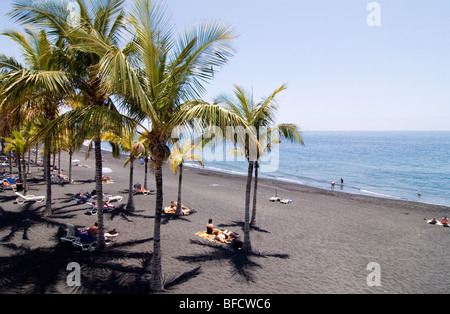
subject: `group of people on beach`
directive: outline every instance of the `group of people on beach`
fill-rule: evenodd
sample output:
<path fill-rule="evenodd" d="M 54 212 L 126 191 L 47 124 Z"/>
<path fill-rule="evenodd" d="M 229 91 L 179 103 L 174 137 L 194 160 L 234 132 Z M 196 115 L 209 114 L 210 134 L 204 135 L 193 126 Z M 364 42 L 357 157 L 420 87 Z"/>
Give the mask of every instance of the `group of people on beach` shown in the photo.
<path fill-rule="evenodd" d="M 212 219 L 209 219 L 206 228 L 206 233 L 211 235 L 215 235 L 215 240 L 216 240 L 223 243 L 231 237 L 236 238 L 240 237 L 239 236 L 238 234 L 228 230 L 222 230 L 216 229 L 212 223 Z"/>
<path fill-rule="evenodd" d="M 444 215 L 440 222 L 443 226 L 448 227 L 450 227 L 450 221 L 448 217 L 446 216 L 448 215 Z M 434 216 L 433 220 L 432 218 L 429 223 L 432 224 L 434 224 L 438 223 L 438 222 Z"/>

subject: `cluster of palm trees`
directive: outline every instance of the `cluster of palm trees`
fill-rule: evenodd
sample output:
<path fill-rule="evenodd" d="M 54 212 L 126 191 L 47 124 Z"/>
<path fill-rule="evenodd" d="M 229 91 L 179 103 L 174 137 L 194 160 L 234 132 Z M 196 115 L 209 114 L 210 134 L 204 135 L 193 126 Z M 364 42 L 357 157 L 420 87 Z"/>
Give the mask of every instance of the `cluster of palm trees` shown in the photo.
<path fill-rule="evenodd" d="M 156 201 L 150 287 L 158 292 L 164 289 L 162 273 L 160 228 L 163 205 L 163 185 L 162 166 L 171 157 L 172 168 L 180 170 L 180 184 L 183 163 L 187 157 L 202 162 L 192 152 L 194 143 L 180 144 L 172 135 L 176 127 L 192 127 L 195 120 L 203 130 L 215 125 L 223 130 L 228 126 L 239 126 L 246 130 L 244 140 L 240 142 L 242 150 L 249 162 L 249 167 L 245 205 L 244 250 L 251 251 L 250 236 L 250 195 L 253 172 L 255 167 L 255 185 L 252 222 L 255 224 L 258 159 L 282 137 L 302 143 L 297 127 L 290 124 L 275 125 L 275 113 L 278 108 L 275 98 L 278 93 L 285 89 L 284 85 L 257 104 L 242 88 L 236 86 L 235 99 L 225 96 L 218 97 L 213 105 L 200 100 L 207 82 L 214 78 L 214 69 L 225 65 L 235 53 L 232 45 L 236 35 L 232 28 L 219 22 L 202 23 L 177 33 L 168 10 L 163 1 L 135 0 L 128 11 L 124 0 L 79 0 L 69 3 L 65 1 L 37 1 L 13 0 L 9 17 L 26 27 L 25 33 L 11 31 L 3 33 L 17 43 L 23 53 L 23 64 L 11 57 L 0 55 L 1 93 L 0 118 L 2 127 L 0 136 L 13 135 L 18 138 L 21 128 L 31 121 L 36 128 L 29 145 L 42 141 L 44 148 L 44 171 L 47 184 L 46 213 L 51 214 L 50 156 L 54 139 L 64 132 L 69 143 L 75 144 L 67 151 L 74 153 L 79 142 L 91 138 L 95 154 L 95 175 L 98 204 L 103 204 L 101 141 L 111 141 L 123 151 L 129 151 L 130 177 L 130 194 L 133 181 L 133 160 L 148 151 L 156 183 Z M 98 213 L 99 229 L 98 250 L 106 250 L 102 211 Z M 257 130 L 262 127 L 276 135 L 264 147 L 260 144 Z M 256 143 L 257 151 L 256 157 L 249 154 L 250 143 Z M 132 193 L 126 208 L 134 209 Z M 68 7 L 78 7 L 75 12 L 69 12 Z M 18 153 L 24 148 L 12 148 Z M 137 131 L 141 135 L 136 142 Z M 237 135 L 231 141 L 238 142 Z"/>

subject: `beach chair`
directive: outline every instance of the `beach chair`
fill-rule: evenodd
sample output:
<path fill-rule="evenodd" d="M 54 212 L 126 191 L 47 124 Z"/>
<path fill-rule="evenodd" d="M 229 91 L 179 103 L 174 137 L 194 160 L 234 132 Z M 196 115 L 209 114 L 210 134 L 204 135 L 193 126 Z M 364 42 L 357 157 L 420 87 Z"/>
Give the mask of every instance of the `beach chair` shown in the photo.
<path fill-rule="evenodd" d="M 72 243 L 74 247 L 79 248 L 83 251 L 94 251 L 96 248 L 97 243 L 97 239 L 93 239 L 89 237 L 87 237 L 83 239 L 81 238 L 76 238 L 78 239 L 72 242 Z M 107 247 L 111 245 L 112 244 L 112 240 L 110 239 L 106 239 L 105 242 Z"/>
<path fill-rule="evenodd" d="M 280 199 L 282 198 L 278 197 L 277 189 L 276 191 L 276 196 L 272 197 L 269 198 L 269 201 L 272 202 L 278 202 L 282 200 Z"/>
<path fill-rule="evenodd" d="M 75 229 L 74 225 L 70 224 L 66 224 L 67 230 L 67 234 L 59 239 L 63 242 L 71 242 L 78 241 L 79 239 L 79 237 L 76 237 L 75 230 Z"/>
<path fill-rule="evenodd" d="M 133 193 L 134 195 L 138 194 L 149 195 L 151 193 L 155 192 L 155 190 L 151 190 L 143 188 L 141 185 L 142 184 L 135 184 L 134 186 Z"/>
<path fill-rule="evenodd" d="M 15 201 L 19 204 L 23 204 L 26 202 L 42 202 L 45 200 L 45 196 L 39 196 L 29 195 L 25 195 L 25 196 L 18 192 L 15 192 L 15 193 L 18 197 Z"/>
<path fill-rule="evenodd" d="M 4 179 L 2 182 L 3 189 L 13 189 L 11 190 L 16 191 L 16 182 L 11 178 L 6 178 L 8 179 Z"/>
<path fill-rule="evenodd" d="M 121 202 L 123 199 L 123 197 L 119 195 L 117 196 L 107 195 L 105 198 L 108 205 L 111 202 Z"/>
<path fill-rule="evenodd" d="M 97 240 L 95 239 L 90 240 L 88 241 L 84 241 L 80 238 L 76 238 L 78 239 L 72 242 L 73 246 L 77 248 L 77 247 L 81 248 L 82 251 L 94 251 L 96 247 Z"/>
<path fill-rule="evenodd" d="M 89 207 L 85 209 L 85 214 L 90 215 L 95 215 L 99 212 L 98 211 L 97 205 L 95 205 L 92 203 L 88 203 L 86 204 L 90 206 Z"/>

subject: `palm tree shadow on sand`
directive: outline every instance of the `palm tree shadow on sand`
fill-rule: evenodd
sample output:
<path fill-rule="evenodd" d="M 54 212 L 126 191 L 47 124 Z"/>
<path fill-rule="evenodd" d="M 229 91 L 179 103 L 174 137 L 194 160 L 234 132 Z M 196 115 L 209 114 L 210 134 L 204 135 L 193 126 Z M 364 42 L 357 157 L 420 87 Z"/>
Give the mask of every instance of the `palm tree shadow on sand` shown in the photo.
<path fill-rule="evenodd" d="M 175 257 L 176 259 L 190 263 L 212 262 L 217 261 L 224 260 L 228 261 L 231 266 L 232 264 L 232 274 L 236 279 L 238 281 L 254 282 L 253 268 L 263 268 L 263 266 L 252 259 L 255 258 L 269 258 L 271 257 L 283 259 L 288 259 L 290 255 L 286 254 L 253 252 L 247 253 L 239 250 L 235 250 L 231 245 L 213 243 L 190 239 L 190 243 L 214 249 L 211 252 L 203 254 L 186 255 Z"/>
<path fill-rule="evenodd" d="M 11 254 L 0 257 L 0 294 L 8 293 L 33 294 L 56 293 L 72 293 L 83 294 L 87 293 L 138 294 L 147 294 L 152 292 L 149 287 L 149 267 L 152 254 L 148 252 L 130 252 L 129 249 L 133 246 L 153 241 L 153 238 L 139 239 L 131 241 L 114 243 L 107 252 L 83 252 L 74 248 L 71 243 L 60 243 L 60 237 L 66 234 L 65 225 L 46 218 L 42 210 L 42 206 L 34 207 L 32 203 L 28 203 L 18 210 L 6 211 L 0 207 L 0 230 L 6 230 L 7 234 L 0 239 L 0 245 Z M 50 242 L 55 246 L 32 249 L 25 245 L 19 246 L 11 242 L 18 234 L 24 240 L 29 240 L 29 231 L 34 226 L 44 224 L 59 227 Z M 166 278 L 165 283 L 166 289 L 170 289 L 195 277 L 201 272 L 199 266 L 178 276 Z M 67 270 L 67 265 L 72 262 L 77 262 L 81 267 L 81 287 L 70 287 L 67 283 L 67 276 L 72 272 Z M 56 210 L 55 215 L 59 218 L 70 218 L 64 208 Z M 131 217 L 138 216 L 142 218 L 142 214 L 125 212 Z M 115 213 L 119 215 L 122 213 L 120 209 Z"/>
<path fill-rule="evenodd" d="M 31 249 L 23 246 L 19 247 L 13 244 L 2 244 L 6 249 L 16 251 L 14 255 L 6 257 L 0 257 L 0 293 L 40 294 L 49 293 L 86 294 L 94 293 L 109 294 L 145 294 L 152 293 L 149 287 L 149 269 L 152 253 L 146 252 L 130 252 L 125 250 L 131 246 L 153 241 L 153 238 L 135 240 L 116 244 L 106 252 L 83 252 L 75 250 L 70 243 L 59 243 L 59 237 L 65 233 L 61 228 L 55 238 L 56 246 L 49 248 Z M 197 276 L 200 272 L 199 266 L 176 277 L 166 278 L 165 285 L 168 290 Z M 67 284 L 71 270 L 67 269 L 68 264 L 74 262 L 80 264 L 81 285 L 77 287 L 72 287 Z"/>

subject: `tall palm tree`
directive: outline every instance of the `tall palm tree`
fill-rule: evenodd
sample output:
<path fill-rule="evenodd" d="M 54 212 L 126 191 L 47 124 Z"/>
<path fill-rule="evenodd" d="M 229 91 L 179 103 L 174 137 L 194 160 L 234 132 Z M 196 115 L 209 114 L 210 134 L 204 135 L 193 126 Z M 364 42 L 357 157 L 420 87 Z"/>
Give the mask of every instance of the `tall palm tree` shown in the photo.
<path fill-rule="evenodd" d="M 103 133 L 123 124 L 122 118 L 114 104 L 111 98 L 112 94 L 105 83 L 106 78 L 99 73 L 99 63 L 106 52 L 98 47 L 118 46 L 125 23 L 124 0 L 78 0 L 79 12 L 78 23 L 73 23 L 72 17 L 67 9 L 67 4 L 59 1 L 37 1 L 13 0 L 12 4 L 13 8 L 9 15 L 20 23 L 31 23 L 42 27 L 50 32 L 57 38 L 57 42 L 62 43 L 68 48 L 71 53 L 70 74 L 72 83 L 79 93 L 81 106 L 62 116 L 60 121 L 65 121 L 71 124 L 76 123 L 84 123 L 85 127 L 90 128 L 93 134 L 95 146 L 95 173 L 98 204 L 103 202 L 101 137 Z M 104 234 L 103 212 L 99 210 L 99 235 L 97 245 L 97 250 L 106 250 L 106 244 Z M 46 131 L 54 133 L 55 124 Z M 97 44 L 92 48 L 91 38 Z"/>
<path fill-rule="evenodd" d="M 205 23 L 184 32 L 176 39 L 173 26 L 166 8 L 162 3 L 145 0 L 137 0 L 131 10 L 128 24 L 134 39 L 124 50 L 116 49 L 109 49 L 100 68 L 104 76 L 110 77 L 116 88 L 122 94 L 135 99 L 138 106 L 132 109 L 138 112 L 140 117 L 149 119 L 151 127 L 148 131 L 146 140 L 152 157 L 152 167 L 155 174 L 156 192 L 155 221 L 154 225 L 153 250 L 150 287 L 158 292 L 164 289 L 161 260 L 161 219 L 163 207 L 163 186 L 162 165 L 170 156 L 169 141 L 174 128 L 197 117 L 203 118 L 210 117 L 209 122 L 214 120 L 229 124 L 231 116 L 218 106 L 211 106 L 202 102 L 191 102 L 198 99 L 205 89 L 203 84 L 213 78 L 212 67 L 219 67 L 225 64 L 234 52 L 230 45 L 235 36 L 233 30 L 219 23 Z"/>
<path fill-rule="evenodd" d="M 173 146 L 169 159 L 169 165 L 170 169 L 174 174 L 179 173 L 178 191 L 177 202 L 177 206 L 175 214 L 181 217 L 182 213 L 181 200 L 182 188 L 182 184 L 183 164 L 187 161 L 194 161 L 198 163 L 204 167 L 203 162 L 201 157 L 193 152 L 197 147 L 191 140 L 187 140 L 182 147 L 177 141 Z"/>
<path fill-rule="evenodd" d="M 246 91 L 241 87 L 235 85 L 234 94 L 234 98 L 227 95 L 220 95 L 215 99 L 215 103 L 220 104 L 244 120 L 246 128 L 254 128 L 258 145 L 251 147 L 251 142 L 243 140 L 237 141 L 242 145 L 243 153 L 249 162 L 245 199 L 244 237 L 243 251 L 251 251 L 250 230 L 250 224 L 256 222 L 256 203 L 258 170 L 259 166 L 259 160 L 263 153 L 268 150 L 277 142 L 279 138 L 285 138 L 293 142 L 303 143 L 298 127 L 292 124 L 282 124 L 274 125 L 278 108 L 276 97 L 278 94 L 286 89 L 286 84 L 277 89 L 270 95 L 259 102 L 255 102 L 252 94 Z M 253 171 L 255 171 L 253 210 L 252 221 L 250 221 L 250 202 Z M 262 143 L 268 143 L 266 146 L 262 148 Z M 268 137 L 271 140 L 267 141 Z"/>
<path fill-rule="evenodd" d="M 25 65 L 20 64 L 17 60 L 4 56 L 0 57 L 0 67 L 2 86 L 2 95 L 1 110 L 19 111 L 33 113 L 41 117 L 41 124 L 54 120 L 57 115 L 59 107 L 63 104 L 64 97 L 72 92 L 72 85 L 63 68 L 66 59 L 63 48 L 51 44 L 46 32 L 42 30 L 37 34 L 27 29 L 25 34 L 14 31 L 6 32 L 2 34 L 13 40 L 21 50 L 25 61 Z M 44 141 L 44 175 L 47 187 L 46 212 L 50 216 L 52 204 L 50 170 L 50 153 L 51 137 L 46 137 Z"/>

